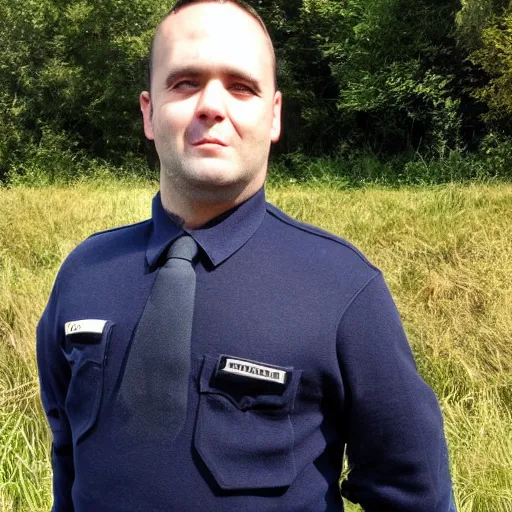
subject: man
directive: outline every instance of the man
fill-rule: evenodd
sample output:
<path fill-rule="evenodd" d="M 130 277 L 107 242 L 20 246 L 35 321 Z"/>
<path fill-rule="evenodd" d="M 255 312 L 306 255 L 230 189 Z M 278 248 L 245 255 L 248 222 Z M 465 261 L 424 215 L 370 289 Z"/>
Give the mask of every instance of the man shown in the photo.
<path fill-rule="evenodd" d="M 334 511 L 343 508 L 338 483 L 345 447 L 351 471 L 341 493 L 368 511 L 449 512 L 451 488 L 440 410 L 431 389 L 419 378 L 398 315 L 380 272 L 347 242 L 318 229 L 296 222 L 265 201 L 263 189 L 270 145 L 280 136 L 281 93 L 276 90 L 274 53 L 270 39 L 259 16 L 239 1 L 182 1 L 159 25 L 152 49 L 150 90 L 140 95 L 145 135 L 154 142 L 160 159 L 160 191 L 154 199 L 151 220 L 94 235 L 78 247 L 63 264 L 38 329 L 38 358 L 43 402 L 53 434 L 54 511 Z M 172 253 L 185 244 L 187 255 Z M 179 273 L 180 285 L 167 282 Z"/>

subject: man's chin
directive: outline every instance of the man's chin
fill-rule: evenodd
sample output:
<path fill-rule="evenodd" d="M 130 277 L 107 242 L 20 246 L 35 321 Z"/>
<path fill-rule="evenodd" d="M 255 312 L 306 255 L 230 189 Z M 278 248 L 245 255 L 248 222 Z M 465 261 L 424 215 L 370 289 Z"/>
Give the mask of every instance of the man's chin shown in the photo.
<path fill-rule="evenodd" d="M 236 202 L 242 196 L 250 195 L 262 186 L 257 176 L 238 166 L 234 166 L 233 162 L 216 158 L 191 159 L 185 162 L 185 166 L 166 173 L 169 185 L 178 190 L 184 195 L 199 201 L 220 202 Z"/>
<path fill-rule="evenodd" d="M 187 173 L 188 180 L 191 184 L 201 188 L 213 189 L 218 188 L 224 188 L 234 186 L 241 181 L 245 181 L 241 172 L 233 167 L 233 165 L 223 165 L 223 163 L 218 161 L 212 162 L 201 162 Z"/>

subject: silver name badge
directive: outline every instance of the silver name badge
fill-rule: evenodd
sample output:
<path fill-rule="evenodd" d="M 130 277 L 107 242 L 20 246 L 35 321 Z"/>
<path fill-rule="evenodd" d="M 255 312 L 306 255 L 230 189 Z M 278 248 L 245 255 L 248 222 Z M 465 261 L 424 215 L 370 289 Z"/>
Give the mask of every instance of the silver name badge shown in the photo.
<path fill-rule="evenodd" d="M 81 320 L 67 322 L 65 324 L 65 335 L 67 336 L 77 334 L 102 334 L 104 329 L 107 322 L 106 320 L 94 319 L 85 319 Z"/>
<path fill-rule="evenodd" d="M 288 372 L 284 370 L 255 362 L 231 358 L 229 357 L 222 357 L 218 371 L 221 374 L 227 374 L 256 379 L 277 384 L 284 385 L 286 382 Z"/>

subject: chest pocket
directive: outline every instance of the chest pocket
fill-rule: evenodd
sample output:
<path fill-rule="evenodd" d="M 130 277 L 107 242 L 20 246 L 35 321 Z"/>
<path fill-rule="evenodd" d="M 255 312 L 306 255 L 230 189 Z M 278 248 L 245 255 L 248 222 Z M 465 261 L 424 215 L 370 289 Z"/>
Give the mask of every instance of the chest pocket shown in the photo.
<path fill-rule="evenodd" d="M 195 447 L 220 487 L 226 490 L 243 490 L 288 487 L 296 477 L 296 472 L 293 449 L 294 445 L 294 435 L 290 417 L 294 404 L 301 372 L 292 368 L 280 368 L 286 375 L 286 383 L 279 385 L 269 383 L 254 377 L 241 375 L 237 378 L 228 378 L 219 376 L 219 364 L 229 356 L 218 358 L 205 355 L 199 383 L 199 407 L 194 436 Z"/>
<path fill-rule="evenodd" d="M 71 427 L 74 444 L 76 444 L 86 435 L 96 422 L 102 398 L 104 373 L 107 350 L 114 324 L 109 321 L 105 321 L 102 332 L 83 332 L 66 334 L 63 349 L 65 356 L 71 367 L 71 378 L 65 402 L 65 407 Z"/>

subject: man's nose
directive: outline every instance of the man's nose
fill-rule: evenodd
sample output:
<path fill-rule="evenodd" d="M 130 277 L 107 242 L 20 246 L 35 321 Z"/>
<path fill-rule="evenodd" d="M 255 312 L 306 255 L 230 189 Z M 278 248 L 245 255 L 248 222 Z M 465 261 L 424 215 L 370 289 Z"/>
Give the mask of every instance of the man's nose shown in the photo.
<path fill-rule="evenodd" d="M 220 122 L 226 117 L 225 106 L 225 90 L 223 84 L 219 81 L 211 81 L 206 84 L 200 95 L 196 110 L 197 117 L 203 121 L 210 122 Z"/>

